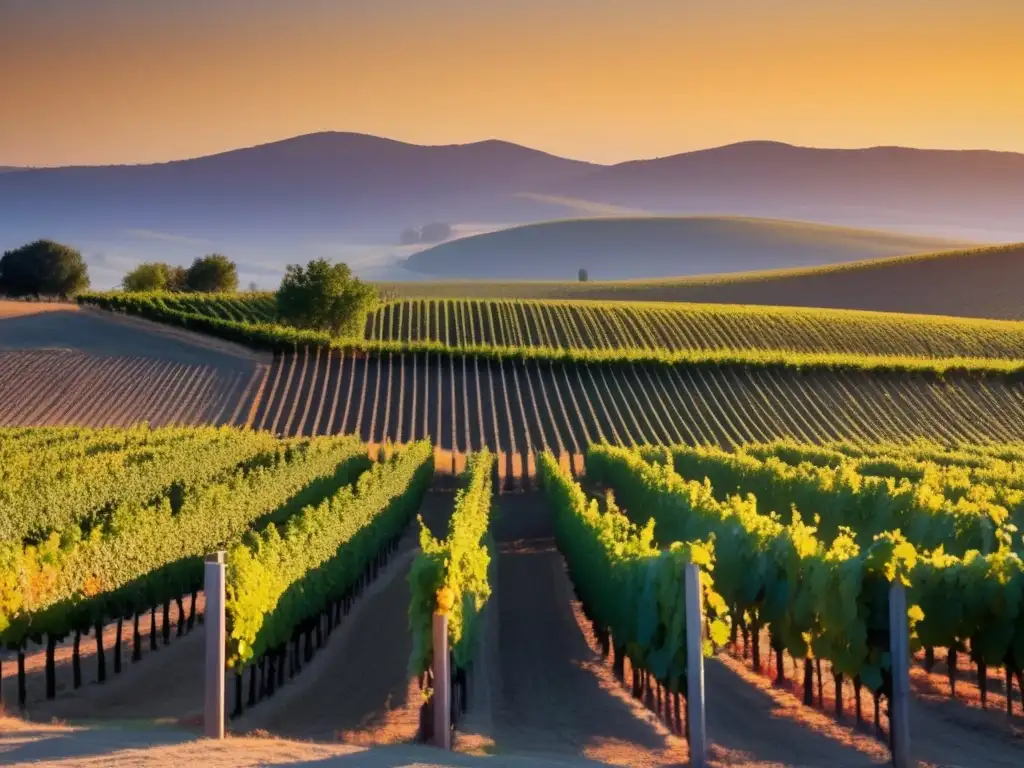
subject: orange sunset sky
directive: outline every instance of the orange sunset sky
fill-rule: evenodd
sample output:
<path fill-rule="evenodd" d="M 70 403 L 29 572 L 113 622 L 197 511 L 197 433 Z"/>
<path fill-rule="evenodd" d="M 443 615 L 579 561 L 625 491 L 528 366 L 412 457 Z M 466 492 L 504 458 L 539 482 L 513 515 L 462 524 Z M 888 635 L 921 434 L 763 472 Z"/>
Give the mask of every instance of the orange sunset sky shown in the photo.
<path fill-rule="evenodd" d="M 320 130 L 359 131 L 420 143 L 452 143 L 499 137 L 574 158 L 608 162 L 667 154 L 748 139 L 772 139 L 814 146 L 901 145 L 1024 151 L 1024 0 L 716 0 L 710 3 L 687 0 L 332 0 L 172 0 L 0 0 L 0 166 L 146 162 L 188 157 Z"/>

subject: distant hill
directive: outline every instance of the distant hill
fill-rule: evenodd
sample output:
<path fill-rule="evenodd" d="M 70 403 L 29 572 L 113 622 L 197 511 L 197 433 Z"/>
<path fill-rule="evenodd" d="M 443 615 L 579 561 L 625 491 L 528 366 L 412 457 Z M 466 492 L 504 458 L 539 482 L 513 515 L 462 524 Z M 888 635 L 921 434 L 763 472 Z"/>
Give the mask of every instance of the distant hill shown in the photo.
<path fill-rule="evenodd" d="M 991 243 L 1024 240 L 1024 154 L 977 151 L 940 151 L 893 148 L 850 150 L 811 149 L 770 142 L 752 142 L 609 166 L 571 160 L 503 141 L 490 140 L 460 145 L 422 146 L 356 133 L 323 132 L 198 158 L 144 165 L 17 169 L 0 173 L 0 251 L 44 236 L 80 247 L 100 287 L 113 285 L 139 261 L 157 259 L 185 265 L 202 253 L 221 250 L 238 260 L 242 277 L 265 287 L 277 284 L 287 263 L 323 256 L 347 261 L 362 275 L 394 275 L 394 264 L 412 250 L 400 244 L 401 232 L 436 222 L 451 225 L 455 232 L 485 231 L 567 217 L 669 215 L 768 217 L 872 229 L 886 229 L 965 241 Z"/>
<path fill-rule="evenodd" d="M 1017 320 L 1024 320 L 1024 296 L 1019 289 L 1024 282 L 1024 243 L 869 260 L 826 267 L 793 269 L 688 278 L 610 282 L 416 282 L 380 284 L 389 294 L 400 297 L 477 297 L 542 298 L 682 302 L 834 308 Z"/>
<path fill-rule="evenodd" d="M 551 204 L 513 196 L 587 169 L 591 166 L 502 141 L 485 141 L 462 145 L 422 146 L 361 134 L 332 132 L 314 134 L 199 158 L 157 164 L 35 169 L 0 177 L 0 225 L 43 232 L 76 225 L 90 234 L 104 228 L 143 229 L 180 235 L 217 235 L 239 231 L 300 232 L 313 237 L 322 231 L 349 232 L 356 242 L 366 237 L 397 244 L 401 229 L 434 221 L 476 221 L 512 222 L 552 217 Z"/>
<path fill-rule="evenodd" d="M 589 169 L 537 191 L 553 196 L 666 213 L 720 213 L 787 218 L 864 226 L 891 226 L 946 233 L 967 229 L 1013 231 L 1024 240 L 1024 226 L 1019 215 L 1024 202 L 1024 154 L 978 150 L 957 151 L 883 147 L 859 149 L 826 149 L 799 147 L 777 142 L 752 141 L 660 158 Z"/>
<path fill-rule="evenodd" d="M 951 241 L 869 230 L 854 229 L 779 220 L 718 217 L 627 217 L 565 220 L 526 225 L 459 239 L 414 254 L 405 262 L 408 269 L 433 276 L 475 279 L 526 280 L 575 279 L 578 269 L 586 269 L 591 280 L 613 280 L 678 276 L 840 263 L 867 258 L 928 251 L 955 246 Z"/>

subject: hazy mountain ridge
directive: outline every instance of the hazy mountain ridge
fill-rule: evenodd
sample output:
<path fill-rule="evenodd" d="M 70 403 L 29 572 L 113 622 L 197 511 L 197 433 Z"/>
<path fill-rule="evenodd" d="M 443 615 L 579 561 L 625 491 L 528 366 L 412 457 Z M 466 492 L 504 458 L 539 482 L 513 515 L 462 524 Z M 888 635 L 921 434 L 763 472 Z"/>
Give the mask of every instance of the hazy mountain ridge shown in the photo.
<path fill-rule="evenodd" d="M 934 150 L 891 147 L 856 149 L 818 149 L 773 142 L 754 141 L 590 170 L 569 181 L 553 183 L 544 193 L 587 199 L 600 204 L 630 206 L 667 213 L 726 213 L 794 218 L 862 226 L 949 225 L 971 228 L 1015 229 L 1024 234 L 1019 212 L 1024 208 L 1024 154 L 978 150 Z"/>
<path fill-rule="evenodd" d="M 383 265 L 407 254 L 397 246 L 401 230 L 438 221 L 489 229 L 582 215 L 632 212 L 773 217 L 863 227 L 879 227 L 995 243 L 1024 238 L 1024 155 L 1004 152 L 922 150 L 884 147 L 860 150 L 820 150 L 770 142 L 750 142 L 609 166 L 571 160 L 504 141 L 491 140 L 459 145 L 421 146 L 357 133 L 318 133 L 197 158 L 156 164 L 25 169 L 0 174 L 0 249 L 42 236 L 82 245 L 91 261 L 114 274 L 121 264 L 153 258 L 183 261 L 218 248 L 253 266 L 249 276 L 283 270 L 283 264 L 318 255 L 347 259 L 373 251 L 366 264 Z"/>

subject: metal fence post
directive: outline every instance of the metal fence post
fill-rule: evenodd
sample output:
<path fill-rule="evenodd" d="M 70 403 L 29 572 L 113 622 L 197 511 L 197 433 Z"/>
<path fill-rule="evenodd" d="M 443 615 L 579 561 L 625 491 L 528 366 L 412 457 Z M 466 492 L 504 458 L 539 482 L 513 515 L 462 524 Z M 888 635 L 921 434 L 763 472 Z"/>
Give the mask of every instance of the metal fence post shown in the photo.
<path fill-rule="evenodd" d="M 694 768 L 704 768 L 707 757 L 706 727 L 704 697 L 703 636 L 703 606 L 699 567 L 691 562 L 685 568 L 684 589 L 686 617 L 687 667 L 687 709 L 689 728 L 690 765 Z"/>
<path fill-rule="evenodd" d="M 206 636 L 204 731 L 208 738 L 223 739 L 225 732 L 224 720 L 226 633 L 225 600 L 225 553 L 221 551 L 207 556 L 204 565 L 204 580 L 205 608 L 204 629 Z"/>

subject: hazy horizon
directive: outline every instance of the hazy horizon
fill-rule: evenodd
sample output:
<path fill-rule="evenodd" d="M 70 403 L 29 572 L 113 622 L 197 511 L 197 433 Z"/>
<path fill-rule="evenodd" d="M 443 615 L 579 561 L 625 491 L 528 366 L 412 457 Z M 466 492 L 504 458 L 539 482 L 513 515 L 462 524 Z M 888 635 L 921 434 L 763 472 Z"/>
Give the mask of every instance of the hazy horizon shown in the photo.
<path fill-rule="evenodd" d="M 1024 108 L 1018 73 L 1024 70 L 1024 49 L 1016 38 L 1024 23 L 1024 4 L 1011 0 L 920 0 L 817 3 L 806 0 L 724 0 L 711 6 L 685 0 L 626 0 L 597 4 L 580 0 L 498 0 L 486 4 L 439 0 L 427 6 L 406 0 L 355 1 L 181 0 L 172 4 L 145 4 L 123 0 L 0 0 L 0 71 L 19 73 L 0 85 L 0 100 L 15 118 L 0 122 L 0 166 L 140 164 L 201 156 L 325 130 L 352 131 L 429 145 L 462 143 L 497 138 L 564 157 L 602 163 L 658 157 L 748 140 L 774 140 L 801 146 L 841 148 L 891 146 L 1024 152 Z"/>
<path fill-rule="evenodd" d="M 881 149 L 898 149 L 949 152 L 987 152 L 1024 155 L 1024 148 L 1018 150 L 992 149 L 988 147 L 930 147 L 901 144 L 883 144 L 840 146 L 805 144 L 799 144 L 780 139 L 755 137 L 719 144 L 689 148 L 657 155 L 630 157 L 614 162 L 603 162 L 593 159 L 556 153 L 536 146 L 511 141 L 500 136 L 491 136 L 456 142 L 421 143 L 397 136 L 369 134 L 341 129 L 327 129 L 308 133 L 283 136 L 255 144 L 222 147 L 202 154 L 133 161 L 129 160 L 113 163 L 70 163 L 58 165 L 34 165 L 20 166 L 0 163 L 0 170 L 41 170 L 74 167 L 92 167 L 157 165 L 206 158 L 237 151 L 256 148 L 324 134 L 355 135 L 381 139 L 414 146 L 429 148 L 468 146 L 490 142 L 501 142 L 544 153 L 560 158 L 607 167 L 629 163 L 663 159 L 688 154 L 746 144 L 779 144 L 801 149 L 859 151 Z"/>

